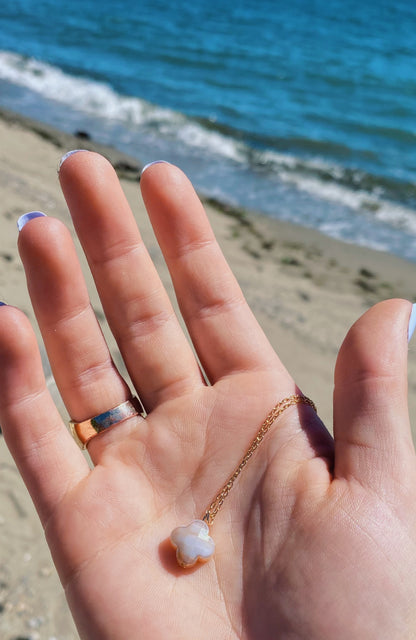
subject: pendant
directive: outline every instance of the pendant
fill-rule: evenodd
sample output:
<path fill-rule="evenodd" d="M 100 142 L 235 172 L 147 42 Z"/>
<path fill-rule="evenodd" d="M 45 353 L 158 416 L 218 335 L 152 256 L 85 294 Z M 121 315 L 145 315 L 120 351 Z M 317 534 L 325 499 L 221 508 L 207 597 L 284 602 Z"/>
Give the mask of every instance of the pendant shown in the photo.
<path fill-rule="evenodd" d="M 178 564 L 184 568 L 189 568 L 194 566 L 198 561 L 203 562 L 207 562 L 213 554 L 215 549 L 215 544 L 213 540 L 209 535 L 209 526 L 204 520 L 194 520 L 189 525 L 176 527 L 170 535 L 170 540 L 173 546 L 176 550 L 176 556 Z"/>

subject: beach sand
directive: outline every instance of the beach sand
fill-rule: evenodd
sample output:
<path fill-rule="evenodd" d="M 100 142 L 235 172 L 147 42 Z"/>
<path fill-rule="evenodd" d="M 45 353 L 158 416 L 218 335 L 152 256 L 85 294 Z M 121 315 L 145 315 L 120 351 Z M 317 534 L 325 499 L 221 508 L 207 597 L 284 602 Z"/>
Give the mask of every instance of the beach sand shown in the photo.
<path fill-rule="evenodd" d="M 332 240 L 313 231 L 283 223 L 252 213 L 233 209 L 214 202 L 206 202 L 208 214 L 219 241 L 255 314 L 272 344 L 304 393 L 314 399 L 325 423 L 331 428 L 333 372 L 338 349 L 349 327 L 371 305 L 384 298 L 401 297 L 416 301 L 416 265 L 392 256 Z M 0 112 L 0 300 L 21 308 L 36 325 L 26 289 L 24 272 L 16 248 L 16 221 L 20 214 L 32 210 L 41 210 L 64 221 L 71 228 L 70 218 L 58 184 L 57 167 L 62 154 L 73 148 L 97 148 L 109 158 L 121 176 L 123 186 L 151 255 L 169 292 L 173 294 L 166 268 L 155 240 L 141 199 L 138 181 L 140 166 L 136 161 L 112 149 L 100 147 L 81 137 L 73 137 L 7 112 Z M 5 640 L 76 640 L 78 636 L 72 621 L 32 504 L 2 438 L 0 439 L 0 637 Z M 410 412 L 416 434 L 416 342 L 409 352 L 409 388 Z M 110 335 L 84 259 L 83 262 L 93 304 L 117 363 L 125 371 Z M 64 416 L 64 411 L 43 353 L 48 384 Z M 144 163 L 155 158 L 143 158 Z"/>

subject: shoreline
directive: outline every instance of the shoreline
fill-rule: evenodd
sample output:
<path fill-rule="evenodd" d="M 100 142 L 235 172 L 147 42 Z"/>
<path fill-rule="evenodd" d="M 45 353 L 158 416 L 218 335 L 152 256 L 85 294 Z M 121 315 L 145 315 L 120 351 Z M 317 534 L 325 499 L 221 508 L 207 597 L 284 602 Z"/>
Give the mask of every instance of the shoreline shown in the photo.
<path fill-rule="evenodd" d="M 388 266 L 393 268 L 395 274 L 399 270 L 401 263 L 410 264 L 416 267 L 416 263 L 389 252 L 351 243 L 347 241 L 329 236 L 319 230 L 271 217 L 263 213 L 241 207 L 233 206 L 211 197 L 200 196 L 202 201 L 225 215 L 240 221 L 242 226 L 253 227 L 256 222 L 263 226 L 268 223 L 280 231 L 289 244 L 296 243 L 295 237 L 300 234 L 305 245 L 311 241 L 320 247 L 332 245 L 330 253 L 337 254 L 340 250 L 345 260 L 350 254 L 353 259 L 362 259 L 363 263 L 372 264 L 379 269 L 382 261 L 387 260 Z M 113 146 L 106 145 L 94 140 L 87 131 L 79 131 L 71 134 L 39 121 L 4 108 L 0 107 L 0 121 L 13 125 L 17 125 L 23 129 L 32 132 L 40 138 L 50 143 L 63 153 L 76 148 L 80 148 L 101 153 L 109 160 L 115 169 L 120 180 L 127 180 L 139 182 L 140 173 L 147 161 L 140 162 L 135 158 L 119 150 Z M 416 284 L 414 290 L 414 297 L 416 302 Z M 367 290 L 365 284 L 362 289 Z"/>
<path fill-rule="evenodd" d="M 203 199 L 209 217 L 220 244 L 254 312 L 270 341 L 304 393 L 316 402 L 320 415 L 330 429 L 332 422 L 332 380 L 337 351 L 349 327 L 366 309 L 379 300 L 392 297 L 404 297 L 416 302 L 416 265 L 395 256 L 335 240 L 313 230 L 219 203 L 211 199 Z M 0 300 L 20 307 L 29 317 L 38 332 L 26 288 L 24 273 L 18 254 L 16 220 L 25 211 L 39 209 L 64 221 L 74 234 L 56 175 L 60 157 L 69 150 L 81 147 L 102 152 L 116 168 L 150 254 L 173 301 L 174 294 L 168 273 L 146 214 L 139 190 L 140 164 L 125 154 L 80 136 L 72 136 L 19 115 L 0 109 L 0 191 L 1 195 Z M 27 492 L 3 441 L 0 436 L 0 530 L 2 542 L 0 549 L 0 636 L 8 640 L 19 638 L 30 640 L 78 640 L 77 636 L 37 518 Z M 116 363 L 124 376 L 125 370 L 106 322 L 84 258 L 80 255 L 92 302 Z M 416 424 L 416 342 L 410 345 L 409 370 L 410 413 Z M 62 413 L 66 415 L 45 360 L 50 389 Z"/>

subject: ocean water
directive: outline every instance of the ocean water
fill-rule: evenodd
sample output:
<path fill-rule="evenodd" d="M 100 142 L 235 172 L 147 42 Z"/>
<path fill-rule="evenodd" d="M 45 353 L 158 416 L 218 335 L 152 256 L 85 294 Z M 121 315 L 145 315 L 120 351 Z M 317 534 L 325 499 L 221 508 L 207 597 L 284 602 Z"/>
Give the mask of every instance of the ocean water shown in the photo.
<path fill-rule="evenodd" d="M 86 130 L 98 141 L 112 144 L 145 162 L 162 158 L 182 166 L 201 193 L 316 229 L 344 240 L 385 250 L 416 261 L 416 5 L 413 0 L 298 0 L 287 3 L 272 0 L 194 1 L 75 0 L 62 4 L 52 0 L 17 0 L 0 5 L 0 105 L 55 125 L 67 131 Z"/>

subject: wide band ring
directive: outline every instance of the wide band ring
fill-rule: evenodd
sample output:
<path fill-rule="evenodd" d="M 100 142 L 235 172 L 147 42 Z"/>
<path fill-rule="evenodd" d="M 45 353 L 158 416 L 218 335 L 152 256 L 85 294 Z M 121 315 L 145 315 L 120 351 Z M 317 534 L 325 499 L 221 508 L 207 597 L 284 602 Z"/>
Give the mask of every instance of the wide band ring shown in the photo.
<path fill-rule="evenodd" d="M 128 418 L 142 414 L 143 410 L 139 401 L 135 396 L 128 400 L 109 410 L 90 419 L 80 422 L 70 421 L 69 424 L 72 436 L 81 449 L 85 449 L 90 440 L 95 436 L 113 426 L 122 422 Z"/>

